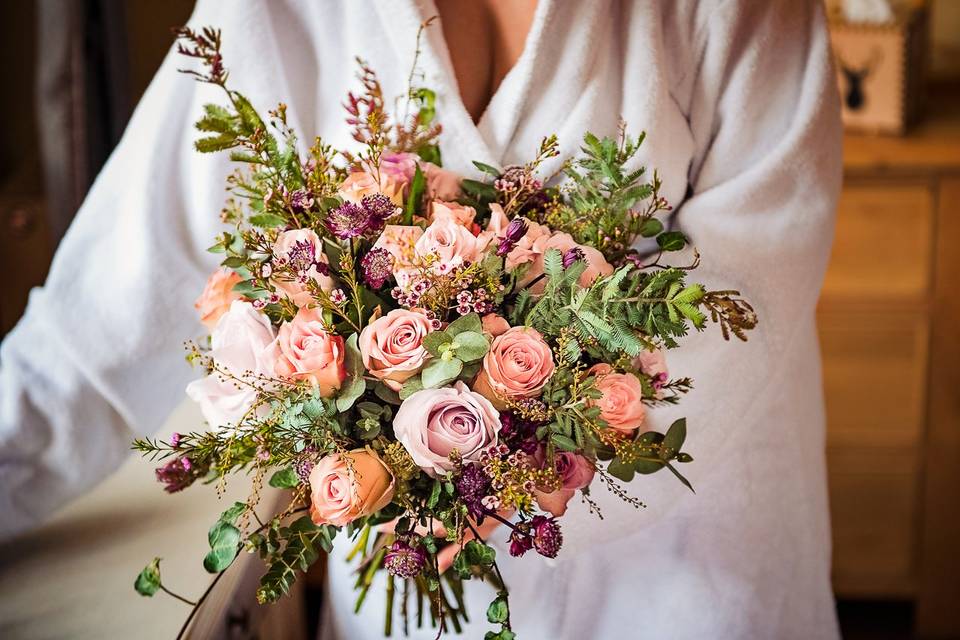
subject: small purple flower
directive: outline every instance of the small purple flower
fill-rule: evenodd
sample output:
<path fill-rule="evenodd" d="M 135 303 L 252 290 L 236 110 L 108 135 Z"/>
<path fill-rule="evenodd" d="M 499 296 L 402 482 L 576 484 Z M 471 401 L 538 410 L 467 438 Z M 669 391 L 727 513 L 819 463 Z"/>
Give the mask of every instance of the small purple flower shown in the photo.
<path fill-rule="evenodd" d="M 182 456 L 172 460 L 155 470 L 157 481 L 164 485 L 164 490 L 169 493 L 174 493 L 183 490 L 192 484 L 200 475 L 188 457 Z"/>
<path fill-rule="evenodd" d="M 490 492 L 491 480 L 479 464 L 470 464 L 463 468 L 459 477 L 456 482 L 456 486 L 458 494 L 466 506 L 470 515 L 476 519 L 482 519 L 485 514 L 484 499 Z"/>
<path fill-rule="evenodd" d="M 287 262 L 291 270 L 299 274 L 306 274 L 317 263 L 315 249 L 313 244 L 306 240 L 302 240 L 294 244 L 287 253 Z"/>
<path fill-rule="evenodd" d="M 295 464 L 295 471 L 299 480 L 305 484 L 309 483 L 309 477 L 315 463 L 310 457 L 302 457 Z"/>
<path fill-rule="evenodd" d="M 412 579 L 417 577 L 423 569 L 426 563 L 427 555 L 425 550 L 419 542 L 410 543 L 399 538 L 391 546 L 384 558 L 384 565 L 392 575 L 402 578 Z"/>
<path fill-rule="evenodd" d="M 370 218 L 369 231 L 375 234 L 379 234 L 383 229 L 386 221 L 397 213 L 397 208 L 391 199 L 380 193 L 376 193 L 362 198 L 361 203 Z"/>
<path fill-rule="evenodd" d="M 538 515 L 532 518 L 530 522 L 533 545 L 538 553 L 543 556 L 550 558 L 556 557 L 562 545 L 562 535 L 560 527 L 555 518 Z"/>
<path fill-rule="evenodd" d="M 349 202 L 329 211 L 324 223 L 332 235 L 341 240 L 346 240 L 364 235 L 368 227 L 368 218 L 366 210 L 360 205 Z"/>
<path fill-rule="evenodd" d="M 365 283 L 373 289 L 378 289 L 382 288 L 392 275 L 393 263 L 393 256 L 385 249 L 379 247 L 375 247 L 368 252 L 361 260 L 361 266 Z"/>
<path fill-rule="evenodd" d="M 509 552 L 511 556 L 516 557 L 522 556 L 533 547 L 533 541 L 530 535 L 521 530 L 524 525 L 520 525 L 511 532 L 510 539 L 510 545 Z"/>
<path fill-rule="evenodd" d="M 342 288 L 338 288 L 333 290 L 330 294 L 330 301 L 337 306 L 341 306 L 347 302 L 347 295 Z"/>
<path fill-rule="evenodd" d="M 583 251 L 580 247 L 573 247 L 564 252 L 562 259 L 562 264 L 565 269 L 571 267 L 574 263 L 585 259 L 585 255 Z"/>
<path fill-rule="evenodd" d="M 303 189 L 297 189 L 290 194 L 290 206 L 293 211 L 298 214 L 303 213 L 310 209 L 314 203 L 314 199 L 310 197 L 309 193 Z"/>
<path fill-rule="evenodd" d="M 504 236 L 500 241 L 496 253 L 500 258 L 510 253 L 516 245 L 524 236 L 528 229 L 528 225 L 524 219 L 518 217 L 510 221 L 505 231 Z"/>
<path fill-rule="evenodd" d="M 170 446 L 175 449 L 179 447 L 181 439 L 181 434 L 174 432 L 171 437 L 170 442 Z"/>

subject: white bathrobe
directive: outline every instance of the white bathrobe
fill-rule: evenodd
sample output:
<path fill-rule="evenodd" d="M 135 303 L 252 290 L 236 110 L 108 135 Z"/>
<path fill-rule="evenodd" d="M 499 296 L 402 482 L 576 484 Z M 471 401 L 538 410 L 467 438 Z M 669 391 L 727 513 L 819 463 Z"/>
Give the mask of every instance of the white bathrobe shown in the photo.
<path fill-rule="evenodd" d="M 691 0 L 581 1 L 541 0 L 522 56 L 496 93 L 478 125 L 473 124 L 460 99 L 440 27 L 429 29 L 421 60 L 426 84 L 438 90 L 444 166 L 473 176 L 472 159 L 500 166 L 528 160 L 545 134 L 559 133 L 564 158 L 576 153 L 582 133 L 612 134 L 621 115 L 633 132 L 649 132 L 638 160 L 663 176 L 665 196 L 676 206 L 669 223 L 689 234 L 704 258 L 695 278 L 713 288 L 738 289 L 755 305 L 761 320 L 747 344 L 723 341 L 716 326 L 690 337 L 667 357 L 672 375 L 694 377 L 696 388 L 679 407 L 651 411 L 649 427 L 662 429 L 681 414 L 689 419 L 687 450 L 697 459 L 683 469 L 698 491 L 693 495 L 668 473 L 639 477 L 628 488 L 648 506 L 639 512 L 596 487 L 605 520 L 600 522 L 575 500 L 563 520 L 565 547 L 556 563 L 533 557 L 509 559 L 500 541 L 503 571 L 512 593 L 514 627 L 522 640 L 602 638 L 836 638 L 837 632 L 829 579 L 830 545 L 824 458 L 824 419 L 814 309 L 829 249 L 841 161 L 838 110 L 824 18 L 817 0 Z M 217 90 L 175 72 L 192 62 L 170 55 L 157 75 L 57 253 L 46 286 L 33 292 L 26 316 L 2 344 L 0 382 L 0 532 L 20 533 L 109 473 L 127 455 L 131 438 L 153 433 L 179 401 L 187 381 L 198 374 L 183 363 L 182 341 L 203 333 L 191 305 L 217 261 L 204 250 L 218 230 L 228 159 L 192 152 L 192 124 L 206 102 L 223 100 Z M 355 87 L 353 57 L 360 54 L 378 71 L 388 95 L 401 93 L 411 61 L 417 25 L 436 8 L 409 0 L 330 2 L 315 0 L 201 0 L 191 24 L 221 26 L 232 83 L 264 110 L 283 100 L 304 140 L 318 133 L 335 145 L 351 145 L 340 104 L 346 91 Z M 323 637 L 349 640 L 381 636 L 383 596 L 374 588 L 359 618 L 352 615 L 351 579 L 337 552 L 332 560 Z M 472 620 L 465 637 L 482 638 L 488 591 L 472 583 Z"/>

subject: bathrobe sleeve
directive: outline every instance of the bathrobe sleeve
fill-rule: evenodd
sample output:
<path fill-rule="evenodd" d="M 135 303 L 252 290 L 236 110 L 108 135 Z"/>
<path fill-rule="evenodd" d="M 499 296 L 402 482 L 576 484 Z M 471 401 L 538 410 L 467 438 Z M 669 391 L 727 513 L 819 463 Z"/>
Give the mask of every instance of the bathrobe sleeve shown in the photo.
<path fill-rule="evenodd" d="M 186 381 L 199 375 L 185 363 L 183 341 L 204 335 L 192 305 L 218 260 L 204 251 L 222 227 L 218 217 L 224 201 L 223 183 L 230 170 L 225 155 L 198 155 L 191 146 L 196 133 L 192 127 L 204 103 L 224 100 L 218 88 L 200 84 L 176 70 L 196 62 L 170 53 L 137 108 L 122 139 L 96 181 L 58 249 L 45 285 L 32 292 L 25 315 L 3 342 L 0 351 L 0 523 L 0 539 L 24 531 L 71 498 L 91 488 L 125 460 L 133 438 L 154 433 L 183 397 Z M 271 64 L 261 50 L 243 46 L 255 38 L 270 38 L 264 2 L 245 2 L 223 12 L 214 1 L 200 0 L 190 23 L 196 27 L 215 23 L 225 31 L 225 60 L 246 70 L 233 84 L 248 94 L 270 95 L 269 82 L 257 82 L 259 66 Z M 259 58 L 248 64 L 243 56 Z"/>
<path fill-rule="evenodd" d="M 679 206 L 672 223 L 685 233 L 703 256 L 701 266 L 689 276 L 715 290 L 737 289 L 754 305 L 760 319 L 748 342 L 724 342 L 716 325 L 682 339 L 680 348 L 666 353 L 671 376 L 693 376 L 696 387 L 678 406 L 650 411 L 648 428 L 664 431 L 676 417 L 688 417 L 687 449 L 696 461 L 676 466 L 692 481 L 699 494 L 693 495 L 665 469 L 650 476 L 638 476 L 626 489 L 647 504 L 641 511 L 628 506 L 595 483 L 592 495 L 600 504 L 604 518 L 602 524 L 579 504 L 564 518 L 566 554 L 613 537 L 637 532 L 687 511 L 677 506 L 696 501 L 702 513 L 709 513 L 713 492 L 724 492 L 723 504 L 765 504 L 754 492 L 772 490 L 780 480 L 750 472 L 760 464 L 802 467 L 801 455 L 820 456 L 821 460 L 808 468 L 783 468 L 798 483 L 822 483 L 824 478 L 803 478 L 804 473 L 822 475 L 822 405 L 813 318 L 832 239 L 835 207 L 841 176 L 841 128 L 828 35 L 819 2 L 784 0 L 769 2 L 723 2 L 708 17 L 702 29 L 705 35 L 687 116 L 697 149 L 688 178 L 692 194 Z M 777 415 L 777 406 L 785 396 L 792 403 L 791 385 L 813 387 L 802 410 Z M 670 253 L 664 260 L 677 265 L 693 259 Z"/>

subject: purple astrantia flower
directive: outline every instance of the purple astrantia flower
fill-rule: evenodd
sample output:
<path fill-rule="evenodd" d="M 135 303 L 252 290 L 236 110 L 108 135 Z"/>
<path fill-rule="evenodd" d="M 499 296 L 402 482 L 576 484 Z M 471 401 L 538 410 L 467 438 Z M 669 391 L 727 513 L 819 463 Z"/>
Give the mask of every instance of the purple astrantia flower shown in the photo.
<path fill-rule="evenodd" d="M 164 490 L 169 493 L 174 493 L 183 490 L 192 484 L 200 475 L 198 471 L 188 457 L 184 456 L 173 459 L 155 470 L 157 481 L 164 485 Z"/>
<path fill-rule="evenodd" d="M 426 564 L 427 556 L 425 549 L 418 541 L 412 544 L 402 539 L 397 539 L 387 552 L 384 558 L 384 565 L 392 575 L 402 578 L 412 579 L 417 577 L 421 572 Z"/>
<path fill-rule="evenodd" d="M 510 538 L 510 545 L 509 552 L 511 556 L 518 557 L 522 556 L 533 547 L 533 540 L 531 536 L 523 530 L 525 527 L 522 523 L 516 527 L 511 533 Z"/>
<path fill-rule="evenodd" d="M 291 209 L 296 213 L 303 213 L 310 209 L 314 205 L 314 200 L 306 190 L 302 189 L 297 189 L 290 194 L 290 199 L 289 201 Z"/>
<path fill-rule="evenodd" d="M 496 253 L 500 257 L 506 256 L 526 234 L 528 227 L 526 221 L 522 218 L 515 218 L 508 224 L 503 237 L 500 241 Z"/>
<path fill-rule="evenodd" d="M 392 272 L 394 259 L 388 250 L 377 247 L 370 250 L 361 260 L 361 266 L 365 283 L 373 289 L 380 289 L 393 276 Z"/>
<path fill-rule="evenodd" d="M 562 264 L 565 269 L 571 267 L 574 263 L 585 259 L 585 255 L 583 251 L 580 247 L 573 247 L 564 252 L 562 259 Z"/>
<path fill-rule="evenodd" d="M 532 541 L 533 546 L 540 555 L 550 558 L 556 557 L 562 545 L 562 535 L 560 527 L 555 518 L 538 515 L 532 518 L 530 522 Z"/>
<path fill-rule="evenodd" d="M 313 266 L 317 264 L 315 249 L 314 245 L 306 239 L 295 243 L 287 253 L 286 259 L 289 266 L 292 271 L 297 274 L 307 274 Z"/>
<path fill-rule="evenodd" d="M 363 206 L 349 202 L 346 202 L 338 207 L 330 210 L 323 222 L 332 235 L 339 239 L 344 240 L 362 236 L 366 233 L 368 226 L 368 215 Z"/>
<path fill-rule="evenodd" d="M 491 481 L 480 465 L 471 464 L 464 467 L 456 482 L 456 486 L 458 494 L 466 506 L 470 515 L 479 522 L 485 517 L 486 510 L 483 501 L 490 491 Z"/>
<path fill-rule="evenodd" d="M 518 414 L 511 411 L 500 412 L 502 427 L 500 433 L 500 439 L 512 451 L 520 450 L 528 454 L 534 453 L 538 448 L 539 444 L 536 438 L 536 430 L 540 423 L 525 419 Z"/>

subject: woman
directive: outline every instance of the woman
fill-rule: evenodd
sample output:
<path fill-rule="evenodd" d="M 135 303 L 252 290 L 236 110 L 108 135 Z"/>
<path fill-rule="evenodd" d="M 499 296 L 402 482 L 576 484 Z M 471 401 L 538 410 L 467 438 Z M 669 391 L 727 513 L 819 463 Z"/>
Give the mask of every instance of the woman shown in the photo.
<path fill-rule="evenodd" d="M 639 162 L 660 171 L 666 196 L 676 207 L 670 223 L 688 234 L 706 258 L 698 273 L 708 286 L 738 288 L 755 304 L 762 322 L 747 345 L 733 349 L 713 332 L 691 336 L 669 363 L 699 384 L 681 409 L 692 425 L 689 450 L 702 453 L 689 471 L 696 496 L 667 475 L 648 476 L 630 487 L 649 505 L 639 512 L 598 490 L 604 526 L 578 504 L 566 515 L 564 553 L 557 562 L 502 563 L 514 602 L 514 627 L 523 640 L 634 637 L 701 638 L 836 638 L 837 633 L 829 582 L 829 539 L 823 450 L 824 422 L 813 311 L 829 249 L 839 174 L 839 119 L 824 19 L 817 0 L 713 0 L 446 2 L 422 7 L 412 0 L 343 2 L 253 0 L 231 5 L 201 0 L 191 24 L 221 26 L 232 81 L 262 109 L 284 99 L 296 130 L 344 147 L 351 144 L 338 101 L 354 83 L 353 56 L 360 54 L 379 72 L 388 95 L 400 94 L 412 61 L 416 28 L 438 11 L 444 26 L 428 30 L 420 59 L 426 84 L 438 90 L 444 166 L 470 175 L 473 159 L 501 166 L 527 159 L 545 134 L 558 133 L 564 154 L 544 168 L 546 174 L 575 152 L 583 132 L 614 133 L 621 115 L 633 130 L 649 131 Z M 217 231 L 228 159 L 194 154 L 190 124 L 216 92 L 174 73 L 180 62 L 171 56 L 162 67 L 56 256 L 47 285 L 34 293 L 25 317 L 3 344 L 0 376 L 0 509 L 4 534 L 22 531 L 116 466 L 134 435 L 151 434 L 181 399 L 191 372 L 181 361 L 180 341 L 201 332 L 190 305 L 217 260 L 202 250 Z M 360 618 L 352 615 L 352 581 L 339 548 L 332 559 L 323 638 L 379 638 L 382 606 L 372 590 Z M 480 637 L 487 594 L 477 586 L 467 638 Z M 653 411 L 651 428 L 664 428 L 676 415 L 671 409 Z"/>

